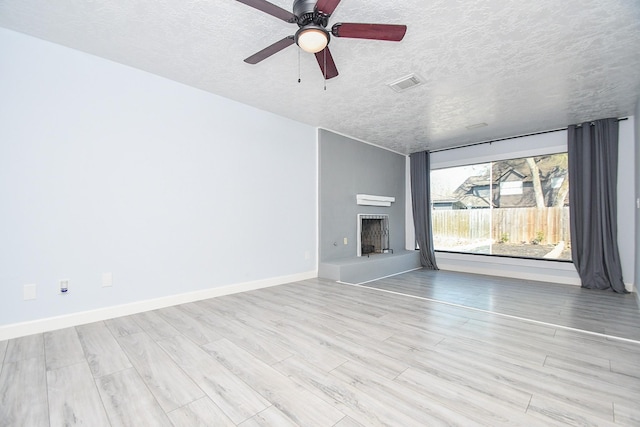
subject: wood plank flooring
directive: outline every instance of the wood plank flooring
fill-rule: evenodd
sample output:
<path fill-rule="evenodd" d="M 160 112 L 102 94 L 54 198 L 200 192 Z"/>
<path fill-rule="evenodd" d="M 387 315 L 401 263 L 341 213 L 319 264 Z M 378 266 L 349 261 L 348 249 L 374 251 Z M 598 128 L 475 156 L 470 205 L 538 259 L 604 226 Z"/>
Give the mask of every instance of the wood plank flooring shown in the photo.
<path fill-rule="evenodd" d="M 577 425 L 581 426 L 640 425 L 640 312 L 633 296 L 584 290 L 577 287 L 455 273 L 420 270 L 358 286 L 315 279 L 171 307 L 76 327 L 0 342 L 0 426 L 328 426 L 345 427 L 372 426 Z"/>
<path fill-rule="evenodd" d="M 560 286 L 556 284 L 453 272 L 420 270 L 365 284 L 364 286 L 391 291 L 487 311 L 539 321 L 600 334 L 640 341 L 640 311 L 634 294 L 617 294 L 609 290 L 588 290 L 575 286 Z"/>

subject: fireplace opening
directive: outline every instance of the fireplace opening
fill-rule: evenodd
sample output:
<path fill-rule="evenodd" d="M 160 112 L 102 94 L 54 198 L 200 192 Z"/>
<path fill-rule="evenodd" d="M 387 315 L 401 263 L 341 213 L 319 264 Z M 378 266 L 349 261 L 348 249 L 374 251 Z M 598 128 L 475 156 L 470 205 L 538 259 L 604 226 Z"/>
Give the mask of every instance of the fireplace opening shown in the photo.
<path fill-rule="evenodd" d="M 389 247 L 389 220 L 388 215 L 378 214 L 380 215 L 358 214 L 358 256 L 368 256 L 372 254 L 376 254 L 394 252 Z"/>

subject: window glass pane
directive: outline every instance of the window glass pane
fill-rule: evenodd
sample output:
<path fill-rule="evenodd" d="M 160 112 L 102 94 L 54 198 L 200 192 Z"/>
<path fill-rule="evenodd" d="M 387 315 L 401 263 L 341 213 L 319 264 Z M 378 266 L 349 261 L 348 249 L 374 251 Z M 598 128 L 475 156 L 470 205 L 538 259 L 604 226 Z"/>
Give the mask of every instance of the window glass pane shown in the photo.
<path fill-rule="evenodd" d="M 431 172 L 431 189 L 433 209 L 432 224 L 434 232 L 434 248 L 438 250 L 490 254 L 491 235 L 490 218 L 488 215 L 491 197 L 490 179 L 491 173 L 491 163 L 486 163 L 436 170 Z"/>
<path fill-rule="evenodd" d="M 435 170 L 431 172 L 431 192 L 432 196 L 434 244 L 436 250 L 469 253 L 477 253 L 541 259 L 554 259 L 571 260 L 570 254 L 567 153 L 506 160 L 487 163 Z"/>

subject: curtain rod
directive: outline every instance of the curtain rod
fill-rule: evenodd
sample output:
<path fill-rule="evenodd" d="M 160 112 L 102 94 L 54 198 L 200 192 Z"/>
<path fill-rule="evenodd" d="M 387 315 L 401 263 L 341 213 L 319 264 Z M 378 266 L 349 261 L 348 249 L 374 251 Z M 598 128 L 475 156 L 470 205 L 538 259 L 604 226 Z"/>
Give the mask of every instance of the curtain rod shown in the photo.
<path fill-rule="evenodd" d="M 524 137 L 532 136 L 550 133 L 567 130 L 568 126 L 563 128 L 556 129 L 550 130 L 537 132 L 515 136 L 502 138 L 486 141 L 484 141 L 457 146 L 432 150 L 428 151 L 431 153 L 446 151 L 480 145 L 486 144 L 490 144 L 496 142 L 514 139 Z M 616 119 L 618 122 L 628 120 L 628 117 Z"/>

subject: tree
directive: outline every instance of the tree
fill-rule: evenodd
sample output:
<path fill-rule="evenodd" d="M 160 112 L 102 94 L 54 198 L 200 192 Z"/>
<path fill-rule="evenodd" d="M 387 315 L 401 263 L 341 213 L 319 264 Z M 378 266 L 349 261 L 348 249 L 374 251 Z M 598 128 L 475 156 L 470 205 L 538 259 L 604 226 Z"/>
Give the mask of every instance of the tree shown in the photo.
<path fill-rule="evenodd" d="M 568 162 L 568 157 L 567 153 L 555 154 L 555 157 L 564 162 L 556 168 L 556 176 L 562 176 L 563 181 L 557 191 L 553 202 L 550 201 L 549 205 L 556 207 L 564 207 L 566 198 L 568 194 L 569 190 L 569 183 L 567 166 Z"/>
<path fill-rule="evenodd" d="M 569 191 L 568 178 L 565 176 L 561 185 L 556 194 L 554 201 L 550 205 L 557 207 L 564 207 L 566 198 Z"/>
<path fill-rule="evenodd" d="M 545 207 L 544 195 L 540 179 L 540 172 L 538 167 L 533 157 L 527 157 L 526 161 L 531 171 L 532 180 L 536 203 L 536 207 L 541 208 Z"/>

